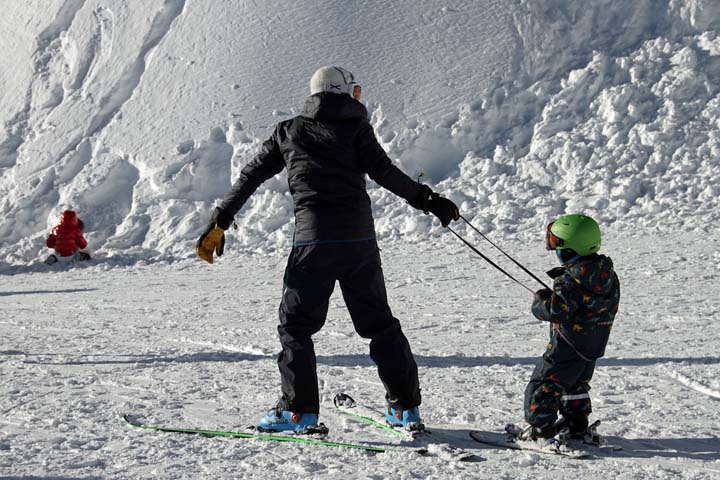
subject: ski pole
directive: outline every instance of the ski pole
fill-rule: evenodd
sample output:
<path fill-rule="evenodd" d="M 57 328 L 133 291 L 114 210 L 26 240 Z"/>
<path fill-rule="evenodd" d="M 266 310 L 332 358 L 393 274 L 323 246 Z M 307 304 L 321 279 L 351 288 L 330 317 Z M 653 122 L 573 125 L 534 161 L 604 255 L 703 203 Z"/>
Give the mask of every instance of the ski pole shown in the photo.
<path fill-rule="evenodd" d="M 533 294 L 536 293 L 524 284 L 519 281 L 506 271 L 500 267 L 491 260 L 472 245 L 456 232 L 449 226 L 446 226 L 446 228 L 462 241 L 466 245 L 476 253 L 483 259 L 515 282 Z"/>
<path fill-rule="evenodd" d="M 499 247 L 467 220 L 464 216 L 460 215 L 460 218 L 484 239 L 488 242 L 494 247 L 502 253 L 519 267 L 544 287 L 548 289 L 550 288 L 541 280 L 529 270 L 521 264 Z"/>

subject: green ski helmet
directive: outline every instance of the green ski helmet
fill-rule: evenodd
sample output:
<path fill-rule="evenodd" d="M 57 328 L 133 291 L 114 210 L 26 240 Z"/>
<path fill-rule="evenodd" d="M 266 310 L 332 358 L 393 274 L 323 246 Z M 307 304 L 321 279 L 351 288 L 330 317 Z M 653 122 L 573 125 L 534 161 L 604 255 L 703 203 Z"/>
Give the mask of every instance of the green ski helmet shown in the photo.
<path fill-rule="evenodd" d="M 600 229 L 596 221 L 588 216 L 577 214 L 570 214 L 559 218 L 548 225 L 546 237 L 547 250 L 560 250 L 571 249 L 581 256 L 586 256 L 598 252 L 601 245 L 601 234 Z"/>

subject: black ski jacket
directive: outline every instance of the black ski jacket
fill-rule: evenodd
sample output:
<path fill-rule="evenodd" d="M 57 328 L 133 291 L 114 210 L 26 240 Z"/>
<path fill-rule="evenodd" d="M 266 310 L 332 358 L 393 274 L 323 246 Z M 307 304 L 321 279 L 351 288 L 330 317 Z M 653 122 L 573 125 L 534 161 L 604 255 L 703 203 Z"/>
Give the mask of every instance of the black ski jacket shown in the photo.
<path fill-rule="evenodd" d="M 589 256 L 581 257 L 577 262 L 554 269 L 547 273 L 554 278 L 553 294 L 547 299 L 538 298 L 533 303 L 532 312 L 538 319 L 552 322 L 557 333 L 564 341 L 568 343 L 582 356 L 592 360 L 603 356 L 619 305 L 620 293 L 619 279 L 614 271 L 613 262 L 608 256 L 594 254 Z"/>
<path fill-rule="evenodd" d="M 395 166 L 379 144 L 368 120 L 366 107 L 349 96 L 324 92 L 309 97 L 300 116 L 278 123 L 273 134 L 263 145 L 258 155 L 243 168 L 238 179 L 212 216 L 219 227 L 227 229 L 232 222 L 234 216 L 252 194 L 263 182 L 287 168 L 289 188 L 294 202 L 295 220 L 294 245 L 320 243 L 343 242 L 376 238 L 370 200 L 366 190 L 366 174 L 380 185 L 406 200 L 416 208 L 421 208 L 423 194 L 430 190 L 414 181 Z"/>

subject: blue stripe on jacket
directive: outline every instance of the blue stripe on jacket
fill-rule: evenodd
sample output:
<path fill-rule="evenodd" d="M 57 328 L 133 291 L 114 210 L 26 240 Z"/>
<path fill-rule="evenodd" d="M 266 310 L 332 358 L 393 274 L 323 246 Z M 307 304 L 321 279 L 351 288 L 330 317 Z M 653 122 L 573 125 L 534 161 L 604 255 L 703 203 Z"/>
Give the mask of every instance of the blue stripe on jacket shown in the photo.
<path fill-rule="evenodd" d="M 293 246 L 297 247 L 298 246 L 321 245 L 324 244 L 337 244 L 352 243 L 372 240 L 376 240 L 375 236 L 367 237 L 354 239 L 340 240 L 325 240 L 317 241 L 303 242 L 293 243 Z"/>

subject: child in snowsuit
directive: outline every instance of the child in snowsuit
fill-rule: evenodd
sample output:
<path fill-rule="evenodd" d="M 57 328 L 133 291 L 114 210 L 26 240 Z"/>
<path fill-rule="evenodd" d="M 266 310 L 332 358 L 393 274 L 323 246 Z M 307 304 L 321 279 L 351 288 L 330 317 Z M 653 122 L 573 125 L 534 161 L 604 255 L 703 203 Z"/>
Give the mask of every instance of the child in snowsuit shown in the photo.
<path fill-rule="evenodd" d="M 47 264 L 52 264 L 64 260 L 76 260 L 80 261 L 89 259 L 90 255 L 79 250 L 87 248 L 87 242 L 83 235 L 84 225 L 82 221 L 77 218 L 76 212 L 69 210 L 65 210 L 62 215 L 60 223 L 53 229 L 46 242 L 47 247 L 55 249 L 55 254 L 50 255 L 46 261 Z"/>
<path fill-rule="evenodd" d="M 546 350 L 534 371 L 525 391 L 525 418 L 530 427 L 521 434 L 522 438 L 535 440 L 552 438 L 562 429 L 568 429 L 572 438 L 583 438 L 588 428 L 588 415 L 592 412 L 589 391 L 596 360 L 603 356 L 618 308 L 620 293 L 619 281 L 610 258 L 597 253 L 601 244 L 600 228 L 592 218 L 581 215 L 567 215 L 550 224 L 547 230 L 547 249 L 555 251 L 562 264 L 547 273 L 554 279 L 553 290 L 544 289 L 537 292 L 532 307 L 532 314 L 540 320 L 551 322 L 551 338 Z M 563 416 L 558 422 L 558 412 Z"/>
<path fill-rule="evenodd" d="M 318 426 L 319 399 L 316 359 L 312 338 L 324 325 L 334 284 L 339 283 L 354 326 L 359 335 L 370 340 L 370 356 L 377 365 L 379 375 L 385 387 L 388 406 L 386 416 L 391 423 L 411 428 L 420 424 L 418 405 L 421 401 L 417 367 L 407 339 L 388 305 L 370 200 L 366 190 L 366 173 L 380 185 L 408 201 L 411 206 L 435 214 L 444 226 L 460 217 L 454 203 L 408 177 L 395 166 L 377 141 L 365 107 L 360 101 L 361 88 L 349 71 L 338 67 L 323 67 L 312 76 L 310 92 L 301 115 L 279 123 L 256 157 L 243 168 L 237 181 L 214 212 L 210 223 L 197 242 L 197 254 L 212 264 L 213 254 L 222 255 L 224 246 L 224 232 L 231 224 L 235 215 L 261 183 L 286 169 L 295 212 L 295 227 L 293 245 L 285 272 L 278 331 L 282 348 L 278 361 L 281 378 L 282 397 L 276 407 L 260 419 L 258 427 L 266 430 L 308 432 Z"/>

